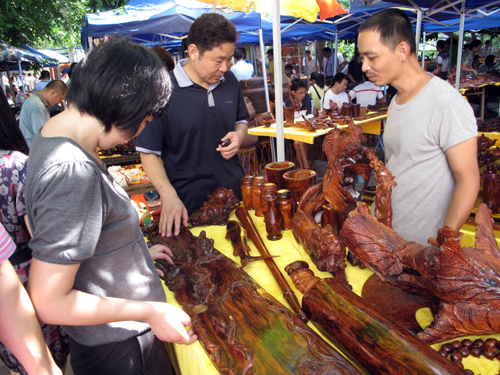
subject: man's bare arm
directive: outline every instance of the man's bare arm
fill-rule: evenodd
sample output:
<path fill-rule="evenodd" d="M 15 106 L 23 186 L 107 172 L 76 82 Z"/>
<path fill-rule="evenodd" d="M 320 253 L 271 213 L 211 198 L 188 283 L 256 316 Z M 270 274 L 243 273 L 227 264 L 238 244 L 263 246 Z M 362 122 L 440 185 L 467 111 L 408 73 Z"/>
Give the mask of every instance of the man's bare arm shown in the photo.
<path fill-rule="evenodd" d="M 456 185 L 446 216 L 444 224 L 458 231 L 462 226 L 471 212 L 476 202 L 479 190 L 479 170 L 477 160 L 477 139 L 474 137 L 449 148 L 446 152 L 447 158 L 456 180 Z"/>
<path fill-rule="evenodd" d="M 176 191 L 171 184 L 169 180 L 162 162 L 157 155 L 144 153 L 140 152 L 140 156 L 144 171 L 153 184 L 160 196 L 162 206 L 162 210 L 160 220 L 160 232 L 162 236 L 171 236 L 172 232 L 172 226 L 174 226 L 174 235 L 178 235 L 182 224 L 187 227 L 188 223 L 188 213 L 183 203 L 179 198 Z"/>

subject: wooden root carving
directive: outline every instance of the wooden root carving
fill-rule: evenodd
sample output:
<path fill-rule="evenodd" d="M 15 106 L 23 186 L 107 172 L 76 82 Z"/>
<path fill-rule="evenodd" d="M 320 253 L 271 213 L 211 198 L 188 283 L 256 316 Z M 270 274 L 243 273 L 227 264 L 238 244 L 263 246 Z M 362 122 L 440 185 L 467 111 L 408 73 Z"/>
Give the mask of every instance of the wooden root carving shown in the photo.
<path fill-rule="evenodd" d="M 189 217 L 189 221 L 192 227 L 212 225 L 226 225 L 229 219 L 229 216 L 232 210 L 240 204 L 240 200 L 232 190 L 219 187 L 214 190 L 211 195 L 208 195 L 208 200 L 204 202 L 201 208 L 191 213 Z"/>
<path fill-rule="evenodd" d="M 365 205 L 359 202 L 357 210 L 351 212 L 342 229 L 341 235 L 349 249 L 384 280 L 396 284 L 405 291 L 417 294 L 429 293 L 440 299 L 439 310 L 431 324 L 418 334 L 419 338 L 428 343 L 434 343 L 462 336 L 500 333 L 500 253 L 495 238 L 492 226 L 491 212 L 485 204 L 481 204 L 476 217 L 477 228 L 475 247 L 460 247 L 461 234 L 447 227 L 440 229 L 436 238 L 428 239 L 431 246 L 425 247 L 415 243 L 406 241 L 389 228 L 370 216 Z"/>
<path fill-rule="evenodd" d="M 348 375 L 361 374 L 358 370 L 277 300 L 266 292 L 244 271 L 234 262 L 215 249 L 212 240 L 207 238 L 203 230 L 197 238 L 183 228 L 178 237 L 162 238 L 153 227 L 147 234 L 151 242 L 164 244 L 172 250 L 174 266 L 162 260 L 157 262 L 164 273 L 163 279 L 185 311 L 191 317 L 193 328 L 210 358 L 221 374 L 229 375 L 244 374 L 250 375 L 255 374 L 335 374 Z"/>

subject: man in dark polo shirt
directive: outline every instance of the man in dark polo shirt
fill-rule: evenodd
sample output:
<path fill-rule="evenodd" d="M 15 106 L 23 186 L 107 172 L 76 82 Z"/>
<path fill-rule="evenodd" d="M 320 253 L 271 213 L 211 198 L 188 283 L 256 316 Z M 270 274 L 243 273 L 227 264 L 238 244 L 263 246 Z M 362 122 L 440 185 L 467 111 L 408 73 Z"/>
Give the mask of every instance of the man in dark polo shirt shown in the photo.
<path fill-rule="evenodd" d="M 229 69 L 234 50 L 237 33 L 233 24 L 220 14 L 203 14 L 191 26 L 187 39 L 189 58 L 180 61 L 170 75 L 174 87 L 168 111 L 161 117 L 154 120 L 147 125 L 136 141 L 136 148 L 140 153 L 144 170 L 159 193 L 162 205 L 160 224 L 160 231 L 162 235 L 170 236 L 174 226 L 174 234 L 178 235 L 181 223 L 187 226 L 188 214 L 199 208 L 216 187 L 230 188 L 240 197 L 240 178 L 245 175 L 236 154 L 247 132 L 248 112 L 237 79 Z M 222 146 L 228 139 L 230 144 Z"/>

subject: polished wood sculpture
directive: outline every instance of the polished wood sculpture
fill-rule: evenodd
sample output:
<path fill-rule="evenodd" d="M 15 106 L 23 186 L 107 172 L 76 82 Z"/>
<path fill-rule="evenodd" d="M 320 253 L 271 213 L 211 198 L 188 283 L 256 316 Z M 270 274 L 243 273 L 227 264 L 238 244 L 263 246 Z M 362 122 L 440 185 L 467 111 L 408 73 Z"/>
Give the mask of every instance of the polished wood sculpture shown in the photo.
<path fill-rule="evenodd" d="M 279 269 L 273 259 L 267 258 L 265 261 L 271 272 L 278 283 L 283 293 L 285 299 L 302 321 L 307 322 L 307 318 L 301 309 L 296 296 L 290 287 Z M 250 238 L 261 255 L 265 257 L 270 257 L 270 254 L 248 212 L 244 207 L 239 207 L 236 211 L 236 215 L 238 219 L 247 232 Z"/>
<path fill-rule="evenodd" d="M 421 375 L 466 374 L 463 370 L 441 356 L 434 350 L 394 323 L 372 307 L 351 291 L 332 279 L 318 279 L 309 268 L 306 262 L 298 261 L 289 265 L 285 268 L 297 287 L 304 295 L 302 301 L 303 310 L 308 314 L 312 322 L 333 341 L 343 347 L 348 358 L 353 358 L 372 374 L 396 375 L 407 374 Z"/>
<path fill-rule="evenodd" d="M 362 146 L 361 141 L 363 130 L 361 127 L 355 125 L 351 119 L 348 125 L 349 132 L 333 129 L 327 134 L 323 143 L 323 149 L 327 156 L 328 160 L 328 165 L 324 177 L 324 182 L 323 189 L 326 199 L 335 211 L 345 211 L 355 204 L 358 197 L 362 195 L 367 186 L 372 170 L 370 166 L 370 160 L 377 160 L 374 151 Z M 361 194 L 354 190 L 355 178 L 358 173 L 366 180 Z"/>
<path fill-rule="evenodd" d="M 398 286 L 406 292 L 419 295 L 431 294 L 440 300 L 439 309 L 432 323 L 417 335 L 420 339 L 430 344 L 462 336 L 494 334 L 500 332 L 500 253 L 493 231 L 491 213 L 486 204 L 481 204 L 476 215 L 476 238 L 475 247 L 461 247 L 460 242 L 462 234 L 447 227 L 440 229 L 436 238 L 428 239 L 431 246 L 425 247 L 413 242 L 407 242 L 393 230 L 370 216 L 368 209 L 364 203 L 358 203 L 358 208 L 350 213 L 341 231 L 341 235 L 348 248 L 385 281 Z"/>
<path fill-rule="evenodd" d="M 487 150 L 491 147 L 494 146 L 497 140 L 495 139 L 493 140 L 489 138 L 483 133 L 482 135 L 477 137 L 477 153 L 478 155 L 483 152 Z"/>
<path fill-rule="evenodd" d="M 243 228 L 239 222 L 230 219 L 226 226 L 227 231 L 226 234 L 226 239 L 232 242 L 233 250 L 233 255 L 240 257 L 241 261 L 241 265 L 244 269 L 249 262 L 251 262 L 259 260 L 263 260 L 267 258 L 274 258 L 280 255 L 276 256 L 262 257 L 264 256 L 256 257 L 250 256 L 250 249 L 247 243 L 247 231 Z"/>
<path fill-rule="evenodd" d="M 377 184 L 375 204 L 374 215 L 377 220 L 392 229 L 392 203 L 391 205 L 392 188 L 398 185 L 394 181 L 394 177 L 388 168 L 386 168 L 382 162 L 371 155 L 369 155 L 370 160 L 370 167 L 375 168 L 375 174 L 374 179 Z"/>
<path fill-rule="evenodd" d="M 277 300 L 265 291 L 243 270 L 234 262 L 216 250 L 212 240 L 207 238 L 203 230 L 197 238 L 183 228 L 178 237 L 164 238 L 153 231 L 146 233 L 151 242 L 164 244 L 172 250 L 174 266 L 163 260 L 158 261 L 158 267 L 164 271 L 163 279 L 183 309 L 191 318 L 193 328 L 210 358 L 221 374 L 231 375 L 240 374 L 304 374 L 332 374 L 347 375 L 362 374 L 358 370 Z"/>
<path fill-rule="evenodd" d="M 240 204 L 240 200 L 232 190 L 219 187 L 214 190 L 211 195 L 207 196 L 208 200 L 204 202 L 202 207 L 192 213 L 189 217 L 189 222 L 192 227 L 198 226 L 217 225 L 224 225 L 228 222 L 231 211 Z"/>
<path fill-rule="evenodd" d="M 500 212 L 500 175 L 495 173 L 493 174 L 485 174 L 483 178 L 484 179 L 483 186 L 483 199 L 484 203 L 488 205 L 489 209 L 494 213 Z"/>

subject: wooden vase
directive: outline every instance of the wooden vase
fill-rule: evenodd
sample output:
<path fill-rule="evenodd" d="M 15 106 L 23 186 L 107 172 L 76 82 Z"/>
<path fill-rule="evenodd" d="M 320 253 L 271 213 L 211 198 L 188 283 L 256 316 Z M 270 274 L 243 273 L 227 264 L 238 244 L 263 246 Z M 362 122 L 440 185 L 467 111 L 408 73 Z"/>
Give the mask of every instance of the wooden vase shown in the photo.
<path fill-rule="evenodd" d="M 286 189 L 282 189 L 277 191 L 277 204 L 282 220 L 282 230 L 288 230 L 292 229 L 293 209 L 293 205 L 292 196 L 290 191 Z"/>
<path fill-rule="evenodd" d="M 268 182 L 273 183 L 277 185 L 278 190 L 285 189 L 285 186 L 283 178 L 283 174 L 287 172 L 295 169 L 295 163 L 287 161 L 282 162 L 274 162 L 266 165 L 265 169 Z"/>
<path fill-rule="evenodd" d="M 291 171 L 284 173 L 283 177 L 285 184 L 286 189 L 290 190 L 292 194 L 292 199 L 295 205 L 299 202 L 300 198 L 305 191 L 312 186 L 316 184 L 316 180 L 317 176 L 316 172 L 312 170 L 301 169 L 299 170 Z"/>
<path fill-rule="evenodd" d="M 266 221 L 265 219 L 266 224 L 267 238 L 272 241 L 280 240 L 282 237 L 281 231 L 282 227 L 282 220 L 280 215 L 276 206 L 276 195 L 272 196 L 269 196 L 266 198 L 267 202 L 267 208 Z"/>
<path fill-rule="evenodd" d="M 252 189 L 254 176 L 244 176 L 240 181 L 241 185 L 241 189 L 242 197 L 244 204 L 244 205 L 247 210 L 253 210 L 253 204 Z"/>
<path fill-rule="evenodd" d="M 252 198 L 253 206 L 255 210 L 255 216 L 259 217 L 263 217 L 261 202 L 261 190 L 262 186 L 266 181 L 264 177 L 255 177 L 253 181 L 252 192 Z"/>
<path fill-rule="evenodd" d="M 264 218 L 266 218 L 268 207 L 267 197 L 275 196 L 277 194 L 278 188 L 277 190 L 277 185 L 274 183 L 268 183 L 270 182 L 263 184 L 261 188 L 261 206 Z"/>
<path fill-rule="evenodd" d="M 285 122 L 291 125 L 292 127 L 295 122 L 294 114 L 294 110 L 293 108 L 291 109 L 285 107 L 283 108 L 284 112 Z"/>
<path fill-rule="evenodd" d="M 486 203 L 493 214 L 500 211 L 500 175 L 496 174 L 485 174 L 483 182 L 483 199 L 484 203 Z"/>

